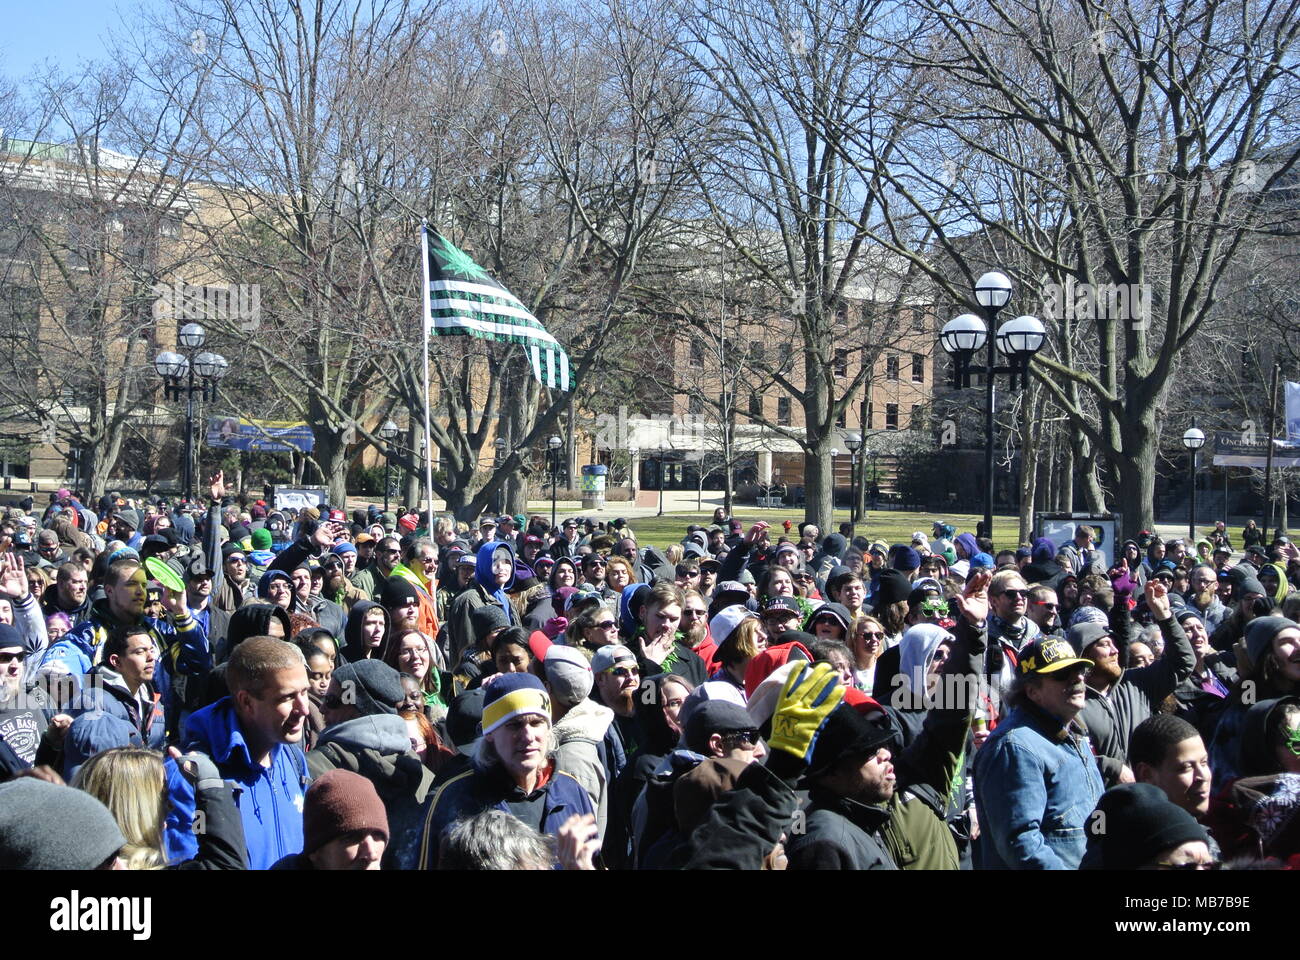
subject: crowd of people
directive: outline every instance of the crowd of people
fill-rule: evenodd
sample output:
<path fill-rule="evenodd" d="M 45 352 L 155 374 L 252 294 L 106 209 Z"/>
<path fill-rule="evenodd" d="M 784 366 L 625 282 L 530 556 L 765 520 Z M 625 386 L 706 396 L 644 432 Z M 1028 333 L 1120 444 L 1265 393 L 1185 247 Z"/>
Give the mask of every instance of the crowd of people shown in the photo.
<path fill-rule="evenodd" d="M 853 529 L 743 522 L 720 511 L 667 548 L 641 544 L 628 523 L 502 515 L 471 525 L 408 510 L 276 509 L 265 501 L 229 495 L 217 473 L 206 504 L 104 497 L 91 508 L 63 489 L 42 510 L 29 499 L 4 512 L 0 533 L 0 867 L 87 869 L 1143 869 L 1290 868 L 1300 861 L 1300 552 L 1280 533 L 1267 545 L 1252 524 L 1237 555 L 1222 527 L 1194 544 L 1145 533 L 1118 546 L 1112 563 L 1084 524 L 1064 544 L 1045 539 L 1006 549 L 940 521 L 901 544 L 872 540 Z"/>

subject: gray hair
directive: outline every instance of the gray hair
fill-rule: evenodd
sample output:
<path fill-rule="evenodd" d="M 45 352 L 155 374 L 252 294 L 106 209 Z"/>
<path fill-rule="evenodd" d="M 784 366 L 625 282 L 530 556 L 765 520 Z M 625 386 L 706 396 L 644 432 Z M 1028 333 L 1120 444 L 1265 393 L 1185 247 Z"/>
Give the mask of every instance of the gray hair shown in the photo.
<path fill-rule="evenodd" d="M 439 870 L 543 870 L 552 868 L 556 859 L 552 840 L 508 813 L 497 809 L 488 809 L 474 816 L 458 820 L 445 835 L 440 848 Z"/>

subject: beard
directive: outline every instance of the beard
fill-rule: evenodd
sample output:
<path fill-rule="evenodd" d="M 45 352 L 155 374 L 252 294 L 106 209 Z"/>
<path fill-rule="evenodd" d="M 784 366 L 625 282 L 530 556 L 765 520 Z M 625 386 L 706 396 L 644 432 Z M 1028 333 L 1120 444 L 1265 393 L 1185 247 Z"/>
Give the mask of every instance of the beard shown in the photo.
<path fill-rule="evenodd" d="M 1119 663 L 1118 655 L 1112 655 L 1106 658 L 1095 657 L 1095 664 L 1089 673 L 1089 685 L 1097 686 L 1096 680 L 1100 680 L 1103 684 L 1108 685 L 1112 683 L 1122 675 L 1123 669 Z"/>
<path fill-rule="evenodd" d="M 1193 596 L 1193 603 L 1202 610 L 1206 609 L 1210 606 L 1217 595 L 1217 590 L 1211 589 L 1207 589 L 1195 593 Z"/>

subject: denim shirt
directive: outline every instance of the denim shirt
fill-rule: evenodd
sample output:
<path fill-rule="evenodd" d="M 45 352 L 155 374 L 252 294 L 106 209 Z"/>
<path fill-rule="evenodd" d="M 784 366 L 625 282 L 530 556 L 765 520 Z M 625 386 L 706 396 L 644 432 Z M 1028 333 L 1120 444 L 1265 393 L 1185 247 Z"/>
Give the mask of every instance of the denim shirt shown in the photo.
<path fill-rule="evenodd" d="M 1078 869 L 1087 845 L 1086 823 L 1104 789 L 1098 766 L 1085 737 L 1061 730 L 1059 720 L 1034 707 L 1019 707 L 1002 722 L 976 754 L 974 769 L 975 793 L 985 867 L 1013 869 Z"/>

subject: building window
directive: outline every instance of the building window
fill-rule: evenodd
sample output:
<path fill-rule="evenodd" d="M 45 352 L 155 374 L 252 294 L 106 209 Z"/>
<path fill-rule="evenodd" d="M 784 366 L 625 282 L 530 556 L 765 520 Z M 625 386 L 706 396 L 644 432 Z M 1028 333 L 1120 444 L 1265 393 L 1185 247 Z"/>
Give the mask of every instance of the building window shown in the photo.
<path fill-rule="evenodd" d="M 913 383 L 924 383 L 924 357 L 919 354 L 911 354 L 911 378 Z"/>
<path fill-rule="evenodd" d="M 777 414 L 777 424 L 783 426 L 789 426 L 791 422 L 791 399 L 787 397 L 782 397 L 778 399 Z"/>
<path fill-rule="evenodd" d="M 693 416 L 699 416 L 703 414 L 703 398 L 697 394 L 691 394 L 688 399 L 688 413 Z"/>
<path fill-rule="evenodd" d="M 914 430 L 919 429 L 923 426 L 922 419 L 922 404 L 913 404 L 910 413 L 909 429 Z"/>
<path fill-rule="evenodd" d="M 886 357 L 886 379 L 890 381 L 898 381 L 900 376 L 900 367 L 899 356 L 892 354 Z"/>
<path fill-rule="evenodd" d="M 702 368 L 704 364 L 704 349 L 702 344 L 697 341 L 692 341 L 689 348 L 690 366 L 697 368 Z"/>
<path fill-rule="evenodd" d="M 757 364 L 763 364 L 765 361 L 765 346 L 763 342 L 756 340 L 749 345 L 749 356 L 752 363 Z"/>
<path fill-rule="evenodd" d="M 885 426 L 885 430 L 898 430 L 898 404 L 894 403 L 886 403 Z"/>
<path fill-rule="evenodd" d="M 843 377 L 847 376 L 848 370 L 848 349 L 835 349 L 834 356 L 834 374 L 838 377 Z"/>
<path fill-rule="evenodd" d="M 752 418 L 758 418 L 762 416 L 762 397 L 755 393 L 750 393 L 748 400 L 748 415 Z"/>

